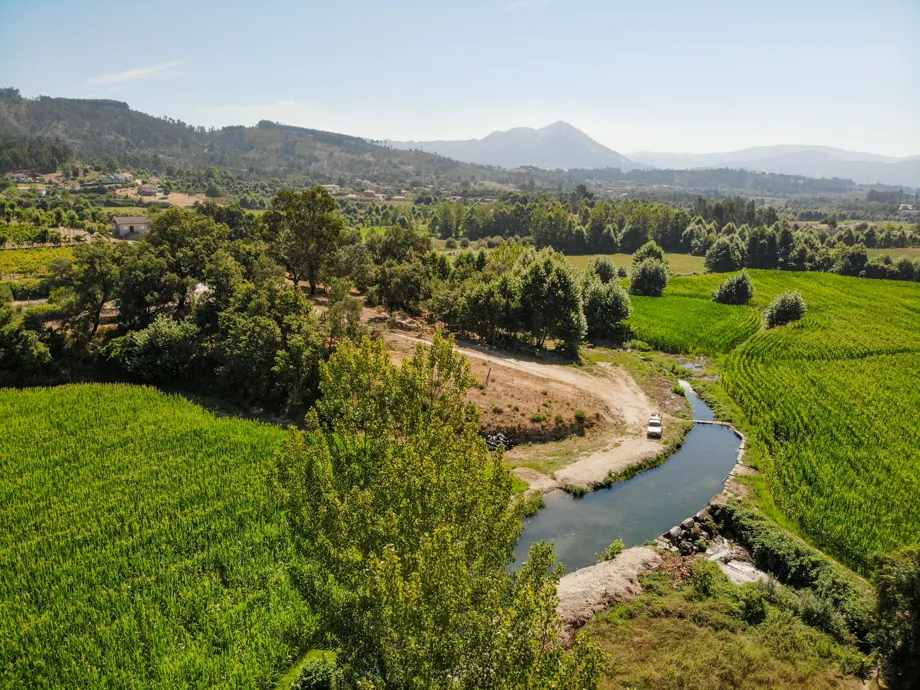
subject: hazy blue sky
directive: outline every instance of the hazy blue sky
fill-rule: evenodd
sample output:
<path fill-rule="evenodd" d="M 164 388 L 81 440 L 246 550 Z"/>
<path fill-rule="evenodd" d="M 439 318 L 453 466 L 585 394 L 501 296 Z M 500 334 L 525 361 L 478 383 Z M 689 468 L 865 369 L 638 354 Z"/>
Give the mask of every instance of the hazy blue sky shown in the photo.
<path fill-rule="evenodd" d="M 566 120 L 614 149 L 703 152 L 773 144 L 821 144 L 894 155 L 920 155 L 920 0 L 619 1 L 607 0 L 445 0 L 380 2 L 343 0 L 241 3 L 232 1 L 72 2 L 0 0 L 0 86 L 16 86 L 27 96 L 103 97 L 127 101 L 134 109 L 209 126 L 252 123 L 265 119 L 376 138 L 419 139 L 480 137 L 494 130 Z"/>

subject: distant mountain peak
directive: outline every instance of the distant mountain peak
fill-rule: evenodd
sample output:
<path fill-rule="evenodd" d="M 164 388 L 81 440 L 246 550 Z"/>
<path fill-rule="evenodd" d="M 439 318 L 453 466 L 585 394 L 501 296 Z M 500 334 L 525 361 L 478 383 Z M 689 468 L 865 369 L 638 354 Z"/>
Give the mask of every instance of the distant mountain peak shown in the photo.
<path fill-rule="evenodd" d="M 495 131 L 480 139 L 454 141 L 390 142 L 395 148 L 412 149 L 419 148 L 461 161 L 511 168 L 530 166 L 547 169 L 600 168 L 619 168 L 624 171 L 649 167 L 634 162 L 594 140 L 588 135 L 569 123 L 559 120 L 538 129 L 527 127 L 518 127 L 505 131 Z"/>

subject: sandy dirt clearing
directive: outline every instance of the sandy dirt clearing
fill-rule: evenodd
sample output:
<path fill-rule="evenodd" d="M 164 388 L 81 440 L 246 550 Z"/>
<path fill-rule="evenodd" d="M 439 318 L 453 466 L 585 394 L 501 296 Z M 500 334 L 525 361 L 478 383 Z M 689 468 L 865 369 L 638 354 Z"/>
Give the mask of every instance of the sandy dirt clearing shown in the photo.
<path fill-rule="evenodd" d="M 654 411 L 648 397 L 626 371 L 609 365 L 592 367 L 590 372 L 561 364 L 541 362 L 470 344 L 458 345 L 457 349 L 470 358 L 486 360 L 496 365 L 555 381 L 583 394 L 600 400 L 610 417 L 622 420 L 626 426 L 626 432 L 606 439 L 603 449 L 576 458 L 571 464 L 555 472 L 555 480 L 535 470 L 522 474 L 516 470 L 516 476 L 542 492 L 566 485 L 573 485 L 591 489 L 606 478 L 610 472 L 619 472 L 658 454 L 665 448 L 661 443 L 645 438 L 645 428 L 649 415 Z M 393 337 L 416 342 L 429 342 L 424 339 L 405 334 L 393 333 Z"/>

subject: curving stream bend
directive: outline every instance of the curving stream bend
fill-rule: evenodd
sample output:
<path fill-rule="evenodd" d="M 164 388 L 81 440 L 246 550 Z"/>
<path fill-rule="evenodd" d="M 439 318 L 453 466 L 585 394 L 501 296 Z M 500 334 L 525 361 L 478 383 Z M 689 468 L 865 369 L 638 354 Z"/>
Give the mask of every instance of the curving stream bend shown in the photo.
<path fill-rule="evenodd" d="M 557 559 L 565 565 L 567 572 L 596 564 L 596 555 L 617 539 L 622 539 L 627 547 L 639 545 L 657 537 L 705 507 L 713 496 L 722 491 L 727 476 L 736 463 L 741 440 L 727 427 L 696 424 L 686 437 L 683 446 L 660 466 L 619 484 L 608 490 L 601 490 L 577 499 L 559 490 L 545 496 L 545 507 L 524 522 L 524 529 L 515 549 L 515 569 L 526 559 L 531 545 L 540 540 L 554 543 Z M 695 420 L 712 421 L 714 412 L 687 386 L 686 392 Z"/>

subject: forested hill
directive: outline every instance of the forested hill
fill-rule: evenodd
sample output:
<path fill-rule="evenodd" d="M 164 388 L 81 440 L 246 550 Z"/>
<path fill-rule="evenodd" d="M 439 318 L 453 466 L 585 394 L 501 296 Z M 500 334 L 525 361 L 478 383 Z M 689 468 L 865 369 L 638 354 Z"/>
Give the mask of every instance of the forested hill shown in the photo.
<path fill-rule="evenodd" d="M 209 130 L 169 118 L 158 118 L 130 109 L 127 103 L 107 100 L 79 100 L 41 96 L 36 99 L 22 98 L 16 89 L 0 89 L 0 142 L 13 142 L 22 150 L 26 142 L 56 142 L 77 157 L 116 158 L 121 165 L 158 169 L 171 165 L 200 169 L 213 166 L 233 171 L 275 176 L 306 175 L 317 179 L 344 176 L 353 180 L 368 178 L 378 182 L 407 183 L 413 180 L 450 179 L 489 180 L 500 183 L 521 184 L 537 176 L 547 184 L 562 181 L 551 174 L 533 171 L 515 172 L 458 162 L 438 155 L 411 151 L 400 151 L 357 137 L 261 121 L 254 127 L 234 126 Z M 32 165 L 22 161 L 19 167 L 41 167 L 49 158 L 45 156 Z M 28 160 L 19 154 L 15 161 Z M 14 145 L 10 143 L 4 146 L 8 151 Z M 10 156 L 9 169 L 15 167 Z"/>
<path fill-rule="evenodd" d="M 308 179 L 315 183 L 344 181 L 359 189 L 365 180 L 384 185 L 411 187 L 432 184 L 463 189 L 484 182 L 526 189 L 570 188 L 586 182 L 602 193 L 617 194 L 651 189 L 654 193 L 735 194 L 770 197 L 831 194 L 865 196 L 868 191 L 849 181 L 724 169 L 710 170 L 631 170 L 627 173 L 616 167 L 593 169 L 547 170 L 530 166 L 513 169 L 461 162 L 436 154 L 413 150 L 402 150 L 354 136 L 261 121 L 254 127 L 232 126 L 210 130 L 170 118 L 154 117 L 131 109 L 127 103 L 113 100 L 82 100 L 41 96 L 35 99 L 22 98 L 15 88 L 0 88 L 0 173 L 21 169 L 51 172 L 70 159 L 115 159 L 122 166 L 163 172 L 169 166 L 201 170 L 213 166 L 252 178 Z"/>

